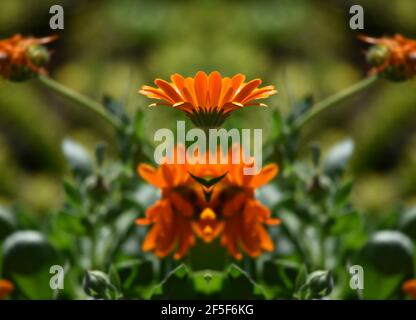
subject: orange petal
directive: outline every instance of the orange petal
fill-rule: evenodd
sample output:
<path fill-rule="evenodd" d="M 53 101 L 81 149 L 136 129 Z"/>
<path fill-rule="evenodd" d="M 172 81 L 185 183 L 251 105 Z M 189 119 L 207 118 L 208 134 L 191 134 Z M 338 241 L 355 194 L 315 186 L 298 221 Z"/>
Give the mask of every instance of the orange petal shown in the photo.
<path fill-rule="evenodd" d="M 160 174 L 159 171 L 150 165 L 142 163 L 137 167 L 137 171 L 140 176 L 149 183 L 153 185 L 158 188 L 162 188 L 166 187 L 166 183 Z"/>
<path fill-rule="evenodd" d="M 237 74 L 232 77 L 233 87 L 233 92 L 236 93 L 237 91 L 243 83 L 245 79 L 245 76 L 242 74 Z"/>
<path fill-rule="evenodd" d="M 261 83 L 262 81 L 259 79 L 254 79 L 249 82 L 243 87 L 241 89 L 234 98 L 233 101 L 240 102 L 244 100 L 248 95 L 252 93 L 252 91 L 258 87 Z"/>
<path fill-rule="evenodd" d="M 274 86 L 269 86 L 265 87 L 255 90 L 242 101 L 243 105 L 244 104 L 252 100 L 254 100 L 266 98 L 273 94 L 274 94 L 277 92 L 274 88 Z"/>
<path fill-rule="evenodd" d="M 142 86 L 141 90 L 138 92 L 149 97 L 150 98 L 155 99 L 159 99 L 164 100 L 172 104 L 175 102 L 175 101 L 171 99 L 168 95 L 165 94 L 162 90 L 147 86 Z"/>
<path fill-rule="evenodd" d="M 259 226 L 258 230 L 258 234 L 260 239 L 260 245 L 263 250 L 271 252 L 274 248 L 274 245 L 272 240 L 270 236 L 263 226 Z"/>
<path fill-rule="evenodd" d="M 15 290 L 15 288 L 12 282 L 9 281 L 4 279 L 0 279 L 0 300 L 4 298 L 5 296 L 9 294 Z"/>
<path fill-rule="evenodd" d="M 135 220 L 135 223 L 139 225 L 146 225 L 151 224 L 151 220 L 147 218 L 139 218 Z"/>
<path fill-rule="evenodd" d="M 268 164 L 262 169 L 260 173 L 254 176 L 253 177 L 249 185 L 250 188 L 257 188 L 267 183 L 271 180 L 278 174 L 279 168 L 276 164 Z"/>
<path fill-rule="evenodd" d="M 194 87 L 194 79 L 193 79 L 189 77 L 184 80 L 183 91 L 184 96 L 187 102 L 190 102 L 197 110 L 198 108 L 198 101 L 197 103 Z"/>
<path fill-rule="evenodd" d="M 176 91 L 174 87 L 166 81 L 162 79 L 157 79 L 154 81 L 156 85 L 160 87 L 166 94 L 168 96 L 175 102 L 183 101 L 183 99 L 180 94 Z"/>
<path fill-rule="evenodd" d="M 142 245 L 142 250 L 145 251 L 150 251 L 154 249 L 156 245 L 156 240 L 159 234 L 159 227 L 155 225 L 155 226 L 152 227 L 146 237 Z"/>
<path fill-rule="evenodd" d="M 176 73 L 171 76 L 171 80 L 172 82 L 176 87 L 179 92 L 183 95 L 183 91 L 184 77 L 181 75 Z"/>
<path fill-rule="evenodd" d="M 221 76 L 219 72 L 215 71 L 209 75 L 209 98 L 211 107 L 216 107 L 218 106 L 221 93 L 221 84 L 222 86 Z"/>
<path fill-rule="evenodd" d="M 233 83 L 231 79 L 226 77 L 227 78 L 223 78 L 222 81 L 221 97 L 218 104 L 218 109 L 222 108 L 222 106 L 230 100 L 233 94 Z"/>
<path fill-rule="evenodd" d="M 206 107 L 206 102 L 208 90 L 208 78 L 205 72 L 200 71 L 196 74 L 195 79 L 195 92 L 199 108 L 200 107 Z"/>

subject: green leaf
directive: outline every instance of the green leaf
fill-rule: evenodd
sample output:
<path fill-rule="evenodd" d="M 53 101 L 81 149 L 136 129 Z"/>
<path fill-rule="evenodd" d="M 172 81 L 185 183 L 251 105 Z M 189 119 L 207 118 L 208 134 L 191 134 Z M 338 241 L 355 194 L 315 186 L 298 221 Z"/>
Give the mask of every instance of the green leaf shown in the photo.
<path fill-rule="evenodd" d="M 88 153 L 83 146 L 73 140 L 69 139 L 65 139 L 62 144 L 62 149 L 64 156 L 67 161 L 70 168 L 76 175 L 86 176 L 92 172 L 92 162 L 90 157 Z"/>
<path fill-rule="evenodd" d="M 195 290 L 199 293 L 209 296 L 216 295 L 221 291 L 224 279 L 224 273 L 209 270 L 197 272 L 193 274 L 193 278 Z"/>
<path fill-rule="evenodd" d="M 314 102 L 313 96 L 312 95 L 308 95 L 302 100 L 296 103 L 288 117 L 288 122 L 291 123 L 295 122 L 295 121 L 303 115 L 313 106 Z"/>
<path fill-rule="evenodd" d="M 415 207 L 408 209 L 401 217 L 399 221 L 399 226 L 402 231 L 407 235 L 414 240 L 416 240 L 416 207 Z"/>
<path fill-rule="evenodd" d="M 96 144 L 95 151 L 96 161 L 98 166 L 100 167 L 103 165 L 106 151 L 107 147 L 106 143 L 102 142 L 100 142 Z"/>
<path fill-rule="evenodd" d="M 357 211 L 352 211 L 347 213 L 339 215 L 333 218 L 336 219 L 330 229 L 330 234 L 335 235 L 342 235 L 349 232 L 355 232 L 361 230 L 361 219 Z"/>
<path fill-rule="evenodd" d="M 338 207 L 340 207 L 344 205 L 348 202 L 352 189 L 353 185 L 353 180 L 349 179 L 341 185 L 336 191 L 334 196 L 334 200 Z"/>
<path fill-rule="evenodd" d="M 282 260 L 270 260 L 263 263 L 262 274 L 262 278 L 265 284 L 271 286 L 275 286 L 282 287 L 292 292 L 295 288 L 295 283 L 299 272 L 300 266 L 294 262 Z"/>
<path fill-rule="evenodd" d="M 224 279 L 223 288 L 220 293 L 220 299 L 265 299 L 265 293 L 263 288 L 258 284 L 244 271 L 235 264 L 231 264 L 226 273 L 227 277 Z"/>
<path fill-rule="evenodd" d="M 361 251 L 358 256 L 358 264 L 365 265 L 371 265 L 378 273 L 385 275 L 394 275 L 398 274 L 410 276 L 413 274 L 413 252 L 414 248 L 411 239 L 404 234 L 398 231 L 385 230 L 387 231 L 379 231 L 372 236 L 369 241 Z"/>
<path fill-rule="evenodd" d="M 109 270 L 109 277 L 110 281 L 115 287 L 118 291 L 121 291 L 122 286 L 121 285 L 121 281 L 118 273 L 117 270 L 113 264 L 111 264 Z"/>
<path fill-rule="evenodd" d="M 111 97 L 107 95 L 106 94 L 103 98 L 103 104 L 106 110 L 108 111 L 122 121 L 126 123 L 128 120 L 128 118 L 125 112 L 122 104 L 115 100 Z"/>
<path fill-rule="evenodd" d="M 71 204 L 77 207 L 81 206 L 82 202 L 82 194 L 79 188 L 75 187 L 72 183 L 65 179 L 63 182 L 65 193 L 68 199 Z"/>
<path fill-rule="evenodd" d="M 353 154 L 354 148 L 354 143 L 352 139 L 345 139 L 331 148 L 328 153 L 324 161 L 324 172 L 329 175 L 332 175 L 342 173 L 345 169 L 347 165 L 349 160 Z"/>
<path fill-rule="evenodd" d="M 18 231 L 13 233 L 6 238 L 3 244 L 3 268 L 4 272 L 10 272 L 16 274 L 28 275 L 36 273 L 43 268 L 59 262 L 57 253 L 42 233 L 30 230 L 23 231 Z"/>
<path fill-rule="evenodd" d="M 302 265 L 302 266 L 299 270 L 298 274 L 296 278 L 295 285 L 295 295 L 293 295 L 297 298 L 302 299 L 304 298 L 307 279 L 308 273 L 305 265 Z"/>
<path fill-rule="evenodd" d="M 196 297 L 196 293 L 193 280 L 191 279 L 189 269 L 183 264 L 182 264 L 169 273 L 165 279 L 158 285 L 154 287 L 152 295 L 152 299 L 191 299 Z"/>
<path fill-rule="evenodd" d="M 17 227 L 17 222 L 15 218 L 9 210 L 0 206 L 0 241 L 1 241 L 14 231 Z"/>

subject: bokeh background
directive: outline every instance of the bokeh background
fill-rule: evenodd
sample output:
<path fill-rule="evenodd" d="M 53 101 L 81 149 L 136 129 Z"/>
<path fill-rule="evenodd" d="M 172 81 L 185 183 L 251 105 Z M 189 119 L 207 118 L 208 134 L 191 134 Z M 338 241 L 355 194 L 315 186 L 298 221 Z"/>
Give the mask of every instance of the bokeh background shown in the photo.
<path fill-rule="evenodd" d="M 0 6 L 0 37 L 5 38 L 17 32 L 27 35 L 42 36 L 57 33 L 61 38 L 50 46 L 55 51 L 49 67 L 51 77 L 98 100 L 105 94 L 125 103 L 129 113 L 150 103 L 137 93 L 139 86 L 150 83 L 154 77 L 168 78 L 174 72 L 192 75 L 199 70 L 211 71 L 218 70 L 225 76 L 244 72 L 249 78 L 260 77 L 267 84 L 275 84 L 280 92 L 267 103 L 287 114 L 295 101 L 311 95 L 318 100 L 363 78 L 368 70 L 362 51 L 367 47 L 356 39 L 358 32 L 349 29 L 349 7 L 354 4 L 361 4 L 365 10 L 365 34 L 376 36 L 391 35 L 397 32 L 416 39 L 416 0 L 321 1 L 315 0 L 257 0 L 253 1 L 221 0 L 142 1 L 138 0 L 52 0 L 2 0 Z M 343 138 L 352 137 L 357 145 L 350 172 L 356 179 L 354 194 L 355 205 L 374 215 L 385 215 L 399 203 L 411 205 L 416 203 L 416 80 L 399 84 L 381 83 L 309 124 L 303 134 L 305 154 L 311 141 L 319 141 L 324 149 Z M 114 140 L 111 128 L 93 115 L 53 94 L 36 81 L 20 84 L 11 83 L 1 80 L 0 85 L 0 205 L 10 205 L 18 202 L 40 216 L 62 205 L 61 176 L 67 172 L 60 147 L 65 136 L 73 138 L 92 148 L 97 140 Z M 255 118 L 251 110 L 235 112 L 227 126 L 264 128 L 265 141 L 272 125 L 268 110 L 257 109 Z M 179 115 L 174 109 L 145 109 L 145 135 L 151 143 L 154 130 L 163 127 L 173 127 Z M 54 4 L 63 5 L 65 12 L 65 29 L 58 32 L 49 30 L 49 7 Z"/>

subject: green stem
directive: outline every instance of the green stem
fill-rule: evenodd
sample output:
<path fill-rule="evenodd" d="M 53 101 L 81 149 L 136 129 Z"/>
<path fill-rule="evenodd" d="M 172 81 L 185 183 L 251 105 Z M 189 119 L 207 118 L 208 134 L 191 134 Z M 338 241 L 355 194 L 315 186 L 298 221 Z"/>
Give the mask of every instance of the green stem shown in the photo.
<path fill-rule="evenodd" d="M 95 113 L 105 120 L 110 124 L 119 130 L 121 127 L 121 122 L 108 113 L 105 109 L 103 105 L 63 85 L 49 77 L 43 76 L 38 76 L 39 79 L 44 85 L 72 101 L 86 108 Z"/>
<path fill-rule="evenodd" d="M 376 82 L 379 76 L 375 75 L 375 76 L 368 77 L 341 91 L 336 93 L 321 101 L 312 106 L 310 110 L 302 117 L 295 121 L 294 126 L 296 129 L 301 127 L 318 115 L 328 109 L 332 107 L 345 100 L 351 96 L 367 88 Z"/>

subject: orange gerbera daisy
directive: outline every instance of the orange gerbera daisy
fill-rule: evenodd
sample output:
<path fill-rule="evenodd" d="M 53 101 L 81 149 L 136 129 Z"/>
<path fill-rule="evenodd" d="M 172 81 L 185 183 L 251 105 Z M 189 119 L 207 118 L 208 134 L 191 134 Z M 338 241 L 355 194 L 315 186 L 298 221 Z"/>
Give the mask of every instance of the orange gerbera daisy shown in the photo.
<path fill-rule="evenodd" d="M 140 164 L 138 167 L 138 174 L 148 182 L 162 191 L 161 198 L 153 205 L 146 210 L 146 218 L 141 218 L 136 220 L 136 224 L 145 225 L 152 224 L 151 229 L 145 239 L 143 245 L 143 251 L 154 251 L 157 256 L 162 257 L 166 256 L 171 252 L 175 251 L 174 258 L 181 259 L 195 243 L 195 236 L 192 229 L 192 219 L 198 216 L 205 206 L 205 199 L 202 188 L 188 172 L 191 167 L 186 161 L 184 164 L 166 163 L 160 165 L 157 169 L 147 164 Z M 195 165 L 196 167 L 191 171 L 200 176 L 213 173 L 214 165 L 204 166 Z M 174 148 L 173 159 L 178 159 L 178 154 L 185 151 L 183 146 L 177 146 Z"/>
<path fill-rule="evenodd" d="M 230 171 L 226 176 L 223 183 L 226 185 L 219 196 L 221 200 L 218 211 L 225 221 L 225 226 L 221 238 L 221 243 L 227 248 L 231 255 L 237 259 L 243 258 L 238 247 L 241 247 L 250 257 L 257 257 L 264 251 L 272 251 L 274 247 L 273 243 L 264 225 L 276 225 L 280 223 L 279 219 L 269 217 L 271 214 L 268 208 L 255 199 L 255 189 L 264 185 L 276 176 L 278 172 L 278 166 L 275 164 L 270 164 L 264 167 L 258 175 L 244 175 L 244 164 L 237 165 L 233 165 Z"/>
<path fill-rule="evenodd" d="M 195 242 L 195 238 L 191 228 L 190 220 L 194 214 L 194 207 L 191 202 L 196 196 L 193 189 L 189 187 L 190 182 L 190 177 L 182 165 L 170 164 L 162 164 L 158 169 L 146 164 L 139 164 L 137 173 L 149 183 L 162 190 L 161 199 L 146 210 L 146 218 L 137 219 L 136 223 L 142 225 L 152 224 L 151 229 L 145 239 L 142 247 L 144 251 L 154 251 L 157 256 L 162 257 L 166 256 L 176 248 L 175 259 L 181 259 Z"/>
<path fill-rule="evenodd" d="M 412 280 L 408 280 L 403 284 L 402 289 L 403 291 L 409 295 L 414 299 L 416 299 L 416 279 L 410 279 Z"/>
<path fill-rule="evenodd" d="M 216 127 L 220 126 L 232 111 L 248 106 L 265 106 L 265 105 L 254 101 L 261 99 L 267 98 L 276 92 L 274 86 L 259 87 L 262 82 L 260 79 L 255 79 L 245 83 L 245 76 L 241 74 L 237 74 L 231 78 L 227 77 L 223 78 L 219 72 L 215 71 L 207 75 L 205 72 L 199 71 L 194 78 L 190 77 L 186 78 L 179 74 L 173 74 L 170 82 L 160 79 L 155 79 L 156 88 L 148 86 L 142 86 L 139 92 L 153 99 L 162 100 L 162 102 L 152 104 L 149 106 L 157 106 L 161 105 L 168 106 L 178 109 L 186 113 L 195 125 L 201 127 Z"/>
<path fill-rule="evenodd" d="M 267 183 L 276 176 L 278 169 L 277 165 L 271 164 L 262 169 L 258 175 L 244 175 L 244 169 L 248 167 L 242 160 L 240 164 L 191 164 L 187 162 L 183 164 L 163 164 L 157 169 L 145 164 L 139 164 L 138 173 L 149 183 L 162 190 L 162 195 L 160 200 L 146 210 L 146 218 L 137 219 L 137 223 L 142 225 L 153 224 L 143 244 L 143 251 L 153 251 L 160 257 L 164 257 L 173 251 L 177 252 L 173 255 L 177 259 L 182 258 L 194 244 L 197 236 L 208 244 L 218 237 L 221 237 L 221 244 L 226 247 L 231 255 L 237 259 L 242 259 L 240 248 L 253 258 L 265 251 L 272 251 L 274 246 L 265 226 L 278 224 L 280 220 L 270 218 L 270 210 L 254 198 L 255 189 Z M 228 158 L 232 162 L 231 149 Z M 217 158 L 224 156 L 217 154 Z"/>
<path fill-rule="evenodd" d="M 270 210 L 255 199 L 255 189 L 262 186 L 267 183 L 277 175 L 278 171 L 278 166 L 274 164 L 270 164 L 265 167 L 256 175 L 244 175 L 244 168 L 254 164 L 253 160 L 248 159 L 244 162 L 241 148 L 235 146 L 230 150 L 228 158 L 231 162 L 233 150 L 240 153 L 240 162 L 237 164 L 229 164 L 227 173 L 223 179 L 213 187 L 207 206 L 202 212 L 199 220 L 192 224 L 195 233 L 206 242 L 210 242 L 214 238 L 220 234 L 221 240 L 221 244 L 226 247 L 230 254 L 237 259 L 242 259 L 242 254 L 240 248 L 252 257 L 257 257 L 264 251 L 272 251 L 274 246 L 272 241 L 264 225 L 275 225 L 281 222 L 279 219 L 274 219 L 270 217 Z"/>
<path fill-rule="evenodd" d="M 9 281 L 4 279 L 0 279 L 0 300 L 3 299 L 4 299 L 4 297 L 14 291 L 14 284 Z"/>
<path fill-rule="evenodd" d="M 367 51 L 367 58 L 369 62 L 373 67 L 370 71 L 370 74 L 376 74 L 376 73 L 384 75 L 389 79 L 398 81 L 408 79 L 412 77 L 416 74 L 416 40 L 406 38 L 400 34 L 397 34 L 392 37 L 386 37 L 376 38 L 364 36 L 358 36 L 363 41 L 374 45 Z"/>
<path fill-rule="evenodd" d="M 7 79 L 18 81 L 27 79 L 36 74 L 46 74 L 46 70 L 43 68 L 49 59 L 49 53 L 43 45 L 53 41 L 58 37 L 52 36 L 40 38 L 30 37 L 24 37 L 19 34 L 17 34 L 7 39 L 0 40 L 0 74 Z"/>

